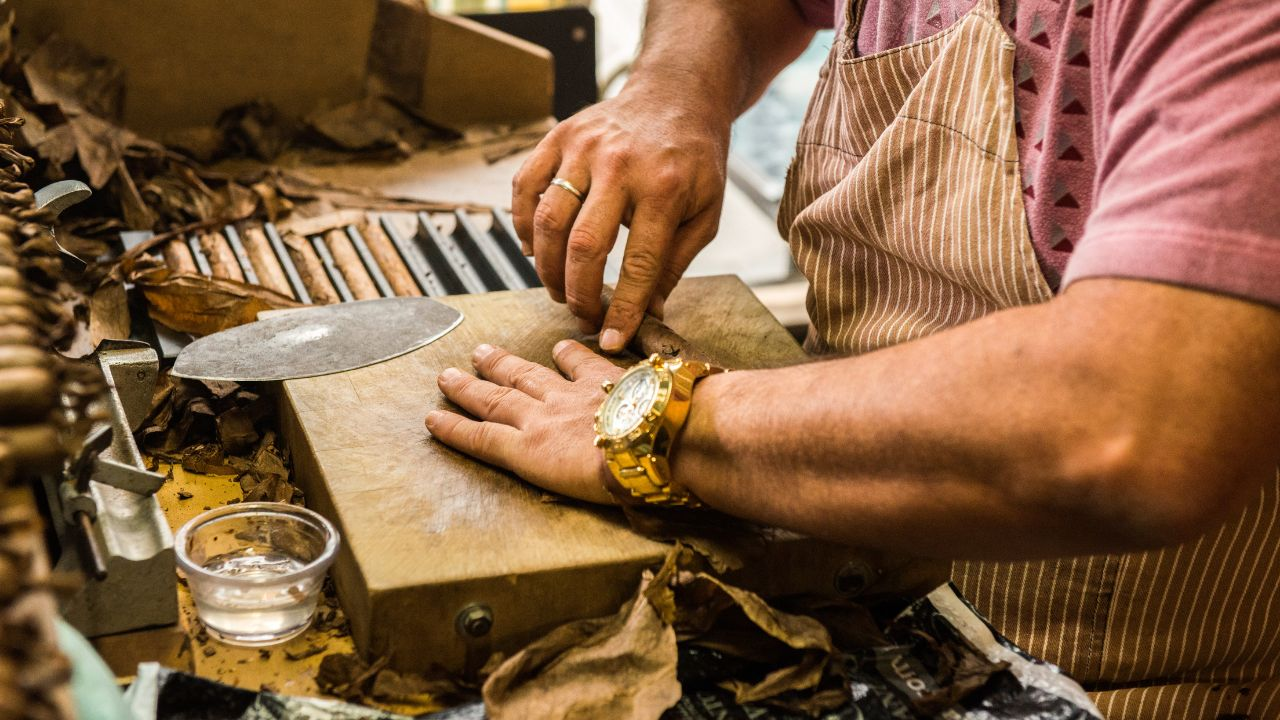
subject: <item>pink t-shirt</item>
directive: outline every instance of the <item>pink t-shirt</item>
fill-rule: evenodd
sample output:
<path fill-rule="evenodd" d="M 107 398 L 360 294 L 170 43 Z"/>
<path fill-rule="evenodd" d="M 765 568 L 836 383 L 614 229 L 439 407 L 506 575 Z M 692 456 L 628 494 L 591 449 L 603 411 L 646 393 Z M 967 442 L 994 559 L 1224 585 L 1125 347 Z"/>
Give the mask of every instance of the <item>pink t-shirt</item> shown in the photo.
<path fill-rule="evenodd" d="M 1026 204 L 1035 251 L 1045 275 L 1055 290 L 1082 278 L 1105 276 L 1143 278 L 1225 293 L 1280 307 L 1280 2 L 1270 0 L 1001 0 L 1001 19 L 1016 42 L 1015 101 Z M 941 31 L 974 6 L 976 0 L 868 0 L 857 46 L 862 54 L 891 49 Z M 840 0 L 794 0 L 811 24 L 830 27 L 845 14 Z"/>

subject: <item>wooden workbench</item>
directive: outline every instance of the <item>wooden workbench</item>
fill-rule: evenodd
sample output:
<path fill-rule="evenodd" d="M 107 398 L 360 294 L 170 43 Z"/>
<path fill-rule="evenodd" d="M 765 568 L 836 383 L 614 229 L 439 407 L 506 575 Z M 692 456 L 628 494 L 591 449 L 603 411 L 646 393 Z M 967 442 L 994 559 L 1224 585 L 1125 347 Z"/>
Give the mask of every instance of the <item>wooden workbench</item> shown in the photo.
<path fill-rule="evenodd" d="M 663 557 L 667 546 L 632 533 L 618 511 L 566 503 L 545 504 L 539 491 L 504 473 L 459 454 L 431 439 L 422 422 L 427 411 L 446 406 L 434 383 L 439 372 L 450 366 L 468 368 L 471 350 L 482 341 L 498 345 L 548 366 L 555 341 L 577 335 L 575 320 L 540 289 L 442 298 L 463 312 L 466 320 L 449 335 L 412 354 L 350 372 L 283 383 L 281 422 L 294 462 L 295 480 L 305 490 L 309 505 L 338 524 L 345 540 L 333 573 L 359 649 L 371 656 L 391 655 L 394 668 L 414 670 L 437 664 L 459 671 L 488 656 L 489 650 L 513 651 L 569 619 L 611 614 L 634 591 L 642 569 Z M 736 277 L 686 279 L 667 303 L 667 321 L 698 349 L 730 368 L 776 367 L 805 361 L 803 350 Z M 745 574 L 761 591 L 831 591 L 835 574 L 855 557 L 854 551 L 791 536 L 774 544 Z M 492 632 L 478 639 L 459 631 L 454 623 L 463 610 L 478 603 L 493 612 Z"/>

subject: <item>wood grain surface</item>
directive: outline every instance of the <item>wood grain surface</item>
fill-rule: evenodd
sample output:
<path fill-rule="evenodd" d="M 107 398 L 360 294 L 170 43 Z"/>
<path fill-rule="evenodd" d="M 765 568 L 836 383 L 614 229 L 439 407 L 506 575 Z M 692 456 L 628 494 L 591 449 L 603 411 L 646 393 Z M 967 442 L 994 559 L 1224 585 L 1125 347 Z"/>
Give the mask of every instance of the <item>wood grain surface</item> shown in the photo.
<path fill-rule="evenodd" d="M 378 365 L 334 375 L 284 382 L 281 416 L 294 460 L 295 473 L 312 507 L 338 523 L 345 541 L 334 574 L 359 649 L 370 655 L 392 654 L 393 667 L 420 668 L 435 663 L 457 670 L 484 660 L 490 650 L 511 651 L 570 619 L 610 614 L 635 590 L 642 569 L 663 557 L 667 546 L 635 535 L 617 510 L 543 501 L 541 492 L 510 475 L 456 453 L 430 438 L 423 421 L 427 411 L 447 406 L 435 386 L 436 375 L 450 365 L 470 370 L 469 353 L 480 342 L 495 344 L 549 366 L 553 344 L 564 337 L 581 337 L 571 316 L 540 289 L 442 298 L 466 315 L 458 329 L 425 348 Z M 730 368 L 780 367 L 807 360 L 801 348 L 735 276 L 686 279 L 667 302 L 667 323 L 714 360 Z M 760 566 L 745 571 L 763 591 L 831 591 L 835 573 L 861 553 L 792 536 L 771 546 Z M 468 639 L 454 629 L 457 613 L 474 602 L 489 606 L 494 616 L 493 631 L 479 640 Z"/>

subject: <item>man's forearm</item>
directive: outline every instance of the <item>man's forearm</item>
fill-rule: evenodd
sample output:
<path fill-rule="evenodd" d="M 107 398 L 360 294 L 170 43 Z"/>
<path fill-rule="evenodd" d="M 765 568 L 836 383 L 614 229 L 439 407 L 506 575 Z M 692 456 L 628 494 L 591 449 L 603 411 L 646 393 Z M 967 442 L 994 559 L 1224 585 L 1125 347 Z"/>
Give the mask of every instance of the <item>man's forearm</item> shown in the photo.
<path fill-rule="evenodd" d="M 1214 295 L 1137 282 L 1089 281 L 1049 304 L 1003 312 L 945 333 L 863 356 L 772 371 L 728 373 L 701 382 L 675 461 L 675 476 L 714 507 L 755 520 L 859 545 L 943 557 L 1011 559 L 1132 549 L 1186 539 L 1258 493 L 1259 481 L 1274 474 L 1280 413 L 1280 312 Z"/>
<path fill-rule="evenodd" d="M 716 112 L 726 124 L 752 104 L 776 74 L 804 50 L 815 30 L 806 24 L 790 0 L 760 0 L 752 3 L 739 0 L 650 0 L 642 48 L 633 65 L 626 90 L 653 92 L 656 100 L 664 102 L 698 102 L 700 111 Z"/>

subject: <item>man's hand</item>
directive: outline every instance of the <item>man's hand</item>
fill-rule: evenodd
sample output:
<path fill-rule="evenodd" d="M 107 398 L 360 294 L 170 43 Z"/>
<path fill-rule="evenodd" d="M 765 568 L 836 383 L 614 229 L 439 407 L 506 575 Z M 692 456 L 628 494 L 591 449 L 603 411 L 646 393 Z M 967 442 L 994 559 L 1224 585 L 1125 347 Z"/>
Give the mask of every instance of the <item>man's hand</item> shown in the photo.
<path fill-rule="evenodd" d="M 481 345 L 473 352 L 472 361 L 481 378 L 450 368 L 441 373 L 437 382 L 444 395 L 479 420 L 472 420 L 451 412 L 435 411 L 426 416 L 426 426 L 435 438 L 462 452 L 508 470 L 549 491 L 592 502 L 610 503 L 614 501 L 601 482 L 601 452 L 594 447 L 593 416 L 604 397 L 601 382 L 619 377 L 624 371 L 579 343 L 565 339 L 556 346 L 553 353 L 556 364 L 568 377 L 489 345 Z"/>
<path fill-rule="evenodd" d="M 804 50 L 814 33 L 791 0 L 649 0 L 643 43 L 622 93 L 563 122 L 544 139 L 513 180 L 513 220 L 526 254 L 534 254 L 538 271 L 553 300 L 567 303 L 587 333 L 603 328 L 599 343 L 606 352 L 619 352 L 637 329 L 646 309 L 660 316 L 665 299 L 695 256 L 716 234 L 725 185 L 727 150 L 731 121 L 758 98 L 772 78 Z M 605 315 L 600 299 L 605 261 L 622 224 L 631 228 L 613 301 Z M 558 176 L 585 195 L 582 202 L 566 189 L 549 185 Z"/>
<path fill-rule="evenodd" d="M 607 352 L 620 351 L 636 330 L 646 309 L 660 317 L 663 303 L 697 253 L 712 239 L 717 229 L 724 192 L 730 117 L 696 100 L 683 100 L 637 87 L 612 100 L 602 102 L 565 121 L 548 134 L 513 179 L 513 221 L 526 253 L 534 253 L 538 273 L 554 301 L 565 302 L 580 320 L 584 333 L 605 328 L 599 342 Z M 601 294 L 605 260 L 615 242 L 620 224 L 628 225 L 630 232 L 614 297 L 606 316 L 602 310 Z M 583 202 L 565 189 L 549 185 L 555 177 L 565 179 L 586 196 Z"/>

